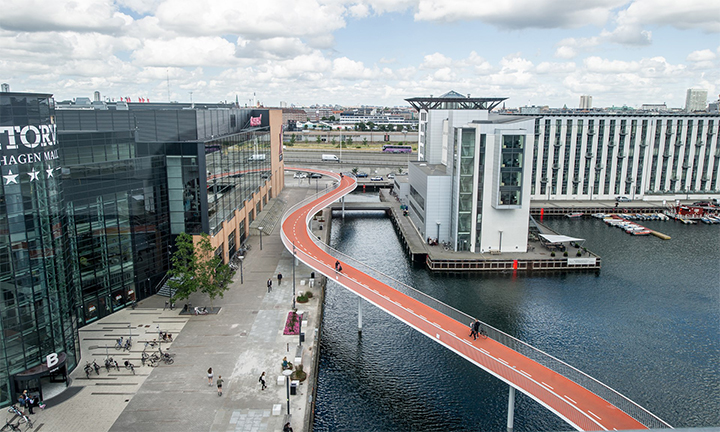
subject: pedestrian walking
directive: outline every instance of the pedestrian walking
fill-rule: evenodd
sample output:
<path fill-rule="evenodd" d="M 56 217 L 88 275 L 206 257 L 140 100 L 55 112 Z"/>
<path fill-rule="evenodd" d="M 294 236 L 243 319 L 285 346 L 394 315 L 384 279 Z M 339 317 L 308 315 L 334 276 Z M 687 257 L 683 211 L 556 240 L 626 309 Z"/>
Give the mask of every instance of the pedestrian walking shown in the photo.
<path fill-rule="evenodd" d="M 267 388 L 265 378 L 265 373 L 264 370 L 259 378 L 259 381 L 261 385 L 261 390 L 263 390 Z"/>
<path fill-rule="evenodd" d="M 214 376 L 212 368 L 209 368 L 207 372 L 208 383 L 210 387 L 213 383 L 213 378 Z"/>
<path fill-rule="evenodd" d="M 222 392 L 223 382 L 224 381 L 220 375 L 219 374 L 217 381 L 218 396 L 222 396 Z"/>
<path fill-rule="evenodd" d="M 475 320 L 470 323 L 470 328 L 471 330 L 470 337 L 473 337 L 475 341 L 477 339 L 479 326 L 479 321 Z"/>
<path fill-rule="evenodd" d="M 283 428 L 283 432 L 293 432 L 293 430 L 289 422 L 285 424 Z"/>
<path fill-rule="evenodd" d="M 267 285 L 268 293 L 271 292 L 272 288 L 272 280 L 270 277 L 267 282 Z"/>
<path fill-rule="evenodd" d="M 277 277 L 278 281 L 278 285 L 280 285 L 282 280 L 282 273 L 278 273 Z"/>

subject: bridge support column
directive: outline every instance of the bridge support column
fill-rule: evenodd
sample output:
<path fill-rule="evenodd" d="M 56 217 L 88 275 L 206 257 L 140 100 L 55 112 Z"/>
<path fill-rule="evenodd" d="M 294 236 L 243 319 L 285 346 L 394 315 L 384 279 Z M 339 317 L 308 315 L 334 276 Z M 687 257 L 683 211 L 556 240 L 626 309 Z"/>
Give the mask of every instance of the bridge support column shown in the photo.
<path fill-rule="evenodd" d="M 515 392 L 515 388 L 509 385 L 508 415 L 507 422 L 507 432 L 513 432 L 514 422 L 514 412 Z"/>
<path fill-rule="evenodd" d="M 363 299 L 360 297 L 358 297 L 358 333 L 361 334 L 362 332 L 362 307 Z"/>

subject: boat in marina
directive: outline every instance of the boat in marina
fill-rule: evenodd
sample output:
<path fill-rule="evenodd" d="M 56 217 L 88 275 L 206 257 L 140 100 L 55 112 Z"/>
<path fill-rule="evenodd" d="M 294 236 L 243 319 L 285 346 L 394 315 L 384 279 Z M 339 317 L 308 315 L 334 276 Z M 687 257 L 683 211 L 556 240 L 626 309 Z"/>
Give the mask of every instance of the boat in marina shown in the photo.
<path fill-rule="evenodd" d="M 568 218 L 580 218 L 585 214 L 581 212 L 577 212 L 575 213 L 571 213 L 564 215 Z"/>

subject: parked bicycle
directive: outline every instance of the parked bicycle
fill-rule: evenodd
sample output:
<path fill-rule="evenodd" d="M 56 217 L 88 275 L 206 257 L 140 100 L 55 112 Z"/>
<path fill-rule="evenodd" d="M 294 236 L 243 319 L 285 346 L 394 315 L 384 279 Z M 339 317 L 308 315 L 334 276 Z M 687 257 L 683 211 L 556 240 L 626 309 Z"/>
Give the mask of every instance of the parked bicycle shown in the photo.
<path fill-rule="evenodd" d="M 206 307 L 195 307 L 194 309 L 195 315 L 204 315 L 209 313 L 209 312 Z"/>
<path fill-rule="evenodd" d="M 123 348 L 124 344 L 124 338 L 121 336 L 120 338 L 116 339 L 116 343 L 114 347 L 115 349 L 119 350 Z"/>
<path fill-rule="evenodd" d="M 167 364 L 171 364 L 175 363 L 173 358 L 174 354 L 170 354 L 167 350 L 164 353 L 160 348 L 159 350 L 160 360 L 161 360 Z"/>
<path fill-rule="evenodd" d="M 6 424 L 0 430 L 1 431 L 14 431 L 12 432 L 20 431 L 19 422 L 16 424 L 12 424 L 6 417 Z"/>
<path fill-rule="evenodd" d="M 32 422 L 28 416 L 26 415 L 19 409 L 15 405 L 11 405 L 8 409 L 8 413 L 9 412 L 14 415 L 19 417 L 19 421 L 15 426 L 19 431 L 19 427 L 20 423 L 26 423 L 28 429 L 33 427 Z M 6 422 L 7 424 L 7 419 Z"/>
<path fill-rule="evenodd" d="M 132 341 L 131 337 L 128 337 L 125 341 L 123 348 L 123 350 L 124 350 L 131 351 Z"/>

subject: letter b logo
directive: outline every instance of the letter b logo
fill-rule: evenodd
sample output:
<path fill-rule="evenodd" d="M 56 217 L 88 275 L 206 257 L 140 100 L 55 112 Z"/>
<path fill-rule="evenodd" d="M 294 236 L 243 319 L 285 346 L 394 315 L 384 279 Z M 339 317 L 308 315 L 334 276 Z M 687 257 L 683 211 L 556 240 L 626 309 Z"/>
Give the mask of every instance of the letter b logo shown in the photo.
<path fill-rule="evenodd" d="M 53 354 L 49 354 L 46 358 L 46 363 L 48 368 L 51 368 L 58 364 L 58 362 L 59 362 L 57 353 L 51 353 Z"/>

